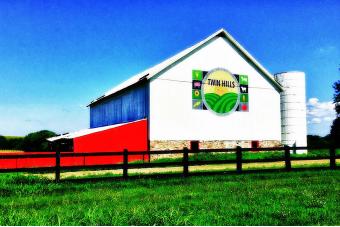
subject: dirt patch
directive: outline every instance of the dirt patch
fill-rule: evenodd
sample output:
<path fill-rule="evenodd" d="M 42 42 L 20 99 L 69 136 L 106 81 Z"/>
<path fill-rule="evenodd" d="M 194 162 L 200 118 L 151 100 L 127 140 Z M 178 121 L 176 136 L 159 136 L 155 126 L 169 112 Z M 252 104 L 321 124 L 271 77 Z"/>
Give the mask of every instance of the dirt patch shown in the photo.
<path fill-rule="evenodd" d="M 18 150 L 0 150 L 0 154 L 13 153 L 22 153 L 26 151 Z"/>
<path fill-rule="evenodd" d="M 96 171 L 87 171 L 67 172 L 61 173 L 61 179 L 74 177 L 98 176 L 107 174 L 122 175 L 123 170 L 100 170 Z M 128 170 L 129 174 L 143 174 L 148 175 L 146 174 L 165 173 L 179 173 L 183 171 L 183 167 L 167 167 L 163 168 L 155 168 L 133 169 Z M 212 171 L 229 171 L 236 170 L 236 164 L 220 164 L 218 165 L 213 165 L 189 166 L 189 172 Z M 243 164 L 243 170 L 257 169 L 280 168 L 285 168 L 285 162 L 270 162 L 262 163 L 247 163 Z M 292 167 L 303 167 L 312 166 L 325 165 L 329 164 L 329 160 L 310 160 L 302 161 L 292 161 Z M 52 172 L 48 174 L 36 174 L 49 179 L 54 179 L 55 176 Z M 339 160 L 336 161 L 339 163 Z"/>
<path fill-rule="evenodd" d="M 302 161 L 304 160 L 300 160 L 298 161 L 292 161 L 292 165 L 294 168 L 294 164 L 295 165 L 303 166 L 314 165 L 329 164 L 331 162 L 328 160 L 310 160 Z"/>

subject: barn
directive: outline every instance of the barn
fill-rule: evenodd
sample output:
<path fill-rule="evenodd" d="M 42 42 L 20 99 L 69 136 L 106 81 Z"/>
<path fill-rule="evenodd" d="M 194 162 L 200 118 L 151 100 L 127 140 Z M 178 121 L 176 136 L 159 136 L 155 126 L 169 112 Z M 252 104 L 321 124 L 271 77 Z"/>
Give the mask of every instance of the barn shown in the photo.
<path fill-rule="evenodd" d="M 253 57 L 223 28 L 200 42 L 184 50 L 172 57 L 134 76 L 108 91 L 98 98 L 89 103 L 90 117 L 90 128 L 88 129 L 51 138 L 50 141 L 68 140 L 70 149 L 75 152 L 102 151 L 121 150 L 125 148 L 132 150 L 156 150 L 179 149 L 186 147 L 206 149 L 215 148 L 227 148 L 239 145 L 243 147 L 267 147 L 285 144 L 302 146 L 306 145 L 305 77 L 304 72 L 285 72 L 272 75 Z"/>

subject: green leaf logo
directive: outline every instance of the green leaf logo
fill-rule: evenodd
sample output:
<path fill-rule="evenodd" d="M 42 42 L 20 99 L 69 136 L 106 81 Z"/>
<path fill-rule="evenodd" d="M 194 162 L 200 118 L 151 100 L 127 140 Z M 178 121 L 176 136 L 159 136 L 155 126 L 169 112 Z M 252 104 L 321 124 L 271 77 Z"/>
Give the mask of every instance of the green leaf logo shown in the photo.
<path fill-rule="evenodd" d="M 238 95 L 235 93 L 227 93 L 222 96 L 218 96 L 217 94 L 209 93 L 207 94 L 205 94 L 205 100 L 206 100 L 208 105 L 210 108 L 211 109 L 217 113 L 227 113 L 231 111 L 237 102 Z"/>

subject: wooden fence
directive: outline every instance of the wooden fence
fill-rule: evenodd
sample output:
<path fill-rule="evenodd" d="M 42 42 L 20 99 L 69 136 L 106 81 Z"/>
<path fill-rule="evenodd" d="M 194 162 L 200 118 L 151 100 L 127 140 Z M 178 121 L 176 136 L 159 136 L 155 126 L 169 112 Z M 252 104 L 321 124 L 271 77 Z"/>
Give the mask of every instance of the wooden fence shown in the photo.
<path fill-rule="evenodd" d="M 37 172 L 46 171 L 55 173 L 55 181 L 60 182 L 60 174 L 61 170 L 66 171 L 88 170 L 95 169 L 109 169 L 114 170 L 119 169 L 123 169 L 123 178 L 127 179 L 129 175 L 128 173 L 129 169 L 134 169 L 162 167 L 183 167 L 183 176 L 185 177 L 189 175 L 189 166 L 195 166 L 217 164 L 236 164 L 236 173 L 242 173 L 243 171 L 242 165 L 245 163 L 259 163 L 280 162 L 285 162 L 285 171 L 291 171 L 292 169 L 291 161 L 324 160 L 329 160 L 329 169 L 336 169 L 336 159 L 340 159 L 340 155 L 336 155 L 336 147 L 326 148 L 292 147 L 286 146 L 282 147 L 260 148 L 243 148 L 239 146 L 231 149 L 211 149 L 189 150 L 187 147 L 182 150 L 150 151 L 130 152 L 126 149 L 122 152 L 99 152 L 83 153 L 63 152 L 57 151 L 52 153 L 40 154 L 14 155 L 0 154 L 0 159 L 16 159 L 39 158 L 55 158 L 55 165 L 48 167 L 20 168 L 2 168 L 0 165 L 0 173 L 9 172 Z M 129 162 L 129 157 L 135 155 L 162 155 L 177 154 L 183 155 L 181 160 L 175 159 L 169 162 L 149 162 L 143 163 Z M 189 154 L 206 153 L 221 153 L 232 152 L 236 153 L 236 160 L 189 160 Z M 99 157 L 101 156 L 119 156 L 123 157 L 123 162 L 117 164 L 95 165 L 85 165 L 85 161 L 86 157 Z M 243 153 L 248 151 L 284 151 L 284 156 L 280 158 L 248 159 L 243 159 Z M 309 149 L 325 149 L 329 150 L 329 155 L 325 156 L 309 157 L 291 157 L 291 151 L 303 150 L 307 150 Z M 84 157 L 84 165 L 61 166 L 61 157 Z"/>

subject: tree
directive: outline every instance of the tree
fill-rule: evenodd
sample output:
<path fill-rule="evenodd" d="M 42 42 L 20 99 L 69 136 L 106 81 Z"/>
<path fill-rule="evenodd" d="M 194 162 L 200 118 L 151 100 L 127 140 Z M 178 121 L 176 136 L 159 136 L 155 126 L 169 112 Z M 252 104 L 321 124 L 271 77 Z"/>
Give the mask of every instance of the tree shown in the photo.
<path fill-rule="evenodd" d="M 337 116 L 338 119 L 340 116 L 340 80 L 339 80 L 333 84 L 333 89 L 334 87 L 335 92 L 333 96 L 333 103 L 335 104 L 335 108 Z"/>
<path fill-rule="evenodd" d="M 307 141 L 308 147 L 314 148 L 319 147 L 328 147 L 329 145 L 329 135 L 327 135 L 324 137 L 323 137 L 316 135 L 307 135 Z"/>
<path fill-rule="evenodd" d="M 7 138 L 7 149 L 16 150 L 23 150 L 22 144 L 23 146 L 23 139 L 25 138 L 21 137 L 11 137 L 13 138 L 9 137 L 11 138 Z"/>
<path fill-rule="evenodd" d="M 340 80 L 339 80 L 333 84 L 333 87 L 335 91 L 333 98 L 333 103 L 335 104 L 336 118 L 333 122 L 332 126 L 331 127 L 330 135 L 332 142 L 335 146 L 340 146 Z"/>
<path fill-rule="evenodd" d="M 52 137 L 56 135 L 54 132 L 46 130 L 41 130 L 43 131 L 34 132 L 27 135 L 25 137 L 23 141 L 23 149 L 26 151 L 48 151 L 48 142 L 46 139 L 50 137 Z"/>
<path fill-rule="evenodd" d="M 7 141 L 6 137 L 0 135 L 0 149 L 7 149 Z"/>

